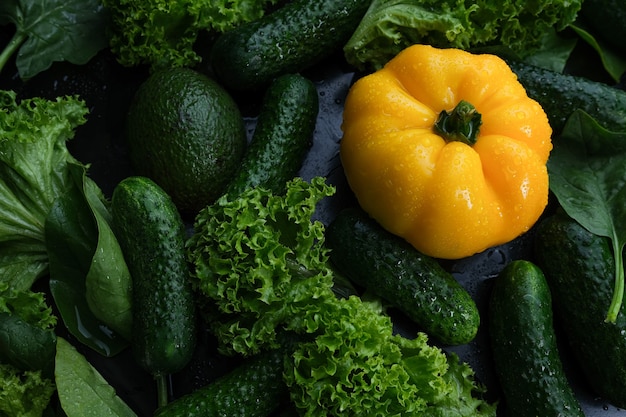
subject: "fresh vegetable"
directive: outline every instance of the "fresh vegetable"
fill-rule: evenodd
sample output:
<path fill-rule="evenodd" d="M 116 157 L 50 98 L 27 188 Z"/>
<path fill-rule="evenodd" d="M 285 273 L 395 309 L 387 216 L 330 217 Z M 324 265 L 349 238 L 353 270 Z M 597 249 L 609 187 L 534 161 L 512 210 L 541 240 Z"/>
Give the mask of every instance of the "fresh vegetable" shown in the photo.
<path fill-rule="evenodd" d="M 420 253 L 407 242 L 383 229 L 379 224 L 359 208 L 350 208 L 340 212 L 327 229 L 326 243 L 330 250 L 330 258 L 333 264 L 347 277 L 371 292 L 383 298 L 391 305 L 402 311 L 416 323 L 431 337 L 444 344 L 451 345 L 459 345 L 469 343 L 476 335 L 480 322 L 480 317 L 476 304 L 467 291 L 434 259 Z"/>
<path fill-rule="evenodd" d="M 622 313 L 617 316 L 613 324 L 606 321 L 606 307 L 613 293 L 614 260 L 609 238 L 591 233 L 560 209 L 558 212 L 539 223 L 535 235 L 535 247 L 536 261 L 543 271 L 550 287 L 556 318 L 559 322 L 567 341 L 567 345 L 586 382 L 587 386 L 606 401 L 622 408 L 626 407 L 626 393 L 623 388 L 626 383 L 626 341 L 624 334 L 626 330 L 626 315 Z"/>
<path fill-rule="evenodd" d="M 402 50 L 413 44 L 429 44 L 436 47 L 466 49 L 483 46 L 500 45 L 507 47 L 524 57 L 536 51 L 541 45 L 545 35 L 555 30 L 560 31 L 574 21 L 583 1 L 547 0 L 528 2 L 482 0 L 473 2 L 436 0 L 374 0 L 355 32 L 343 48 L 347 62 L 362 70 L 380 69 L 388 61 Z"/>
<path fill-rule="evenodd" d="M 626 163 L 626 131 L 617 133 L 606 130 L 584 112 L 577 111 L 569 120 L 560 138 L 555 141 L 555 147 L 548 166 L 550 177 L 550 188 L 565 211 L 590 232 L 610 239 L 614 256 L 614 290 L 610 305 L 606 306 L 606 322 L 615 322 L 620 313 L 624 294 L 624 271 L 623 252 L 626 241 L 626 213 L 624 209 L 626 200 L 626 173 L 623 168 Z"/>
<path fill-rule="evenodd" d="M 622 54 L 626 53 L 626 47 L 623 42 L 626 37 L 626 27 L 623 25 L 626 20 L 626 6 L 621 0 L 585 0 L 580 11 L 580 16 L 581 20 L 592 28 L 593 32 L 597 34 L 601 41 L 605 42 L 617 50 Z"/>
<path fill-rule="evenodd" d="M 200 61 L 200 56 L 194 51 L 194 45 L 201 34 L 212 34 L 227 31 L 243 23 L 255 20 L 264 15 L 266 9 L 275 4 L 279 0 L 222 0 L 209 2 L 200 0 L 154 0 L 144 1 L 122 0 L 103 0 L 102 4 L 110 11 L 112 31 L 109 45 L 123 66 L 136 66 L 142 64 L 147 64 L 155 68 L 161 66 L 172 67 L 191 66 Z"/>
<path fill-rule="evenodd" d="M 44 225 L 46 246 L 49 260 L 49 287 L 59 313 L 70 333 L 81 342 L 105 356 L 114 356 L 128 346 L 131 330 L 131 278 L 119 244 L 110 227 L 110 214 L 99 189 L 87 176 L 83 166 L 74 164 L 66 169 L 73 180 L 73 186 L 69 182 L 63 195 L 58 197 L 49 212 Z"/>
<path fill-rule="evenodd" d="M 508 264 L 495 279 L 489 303 L 489 331 L 495 369 L 504 394 L 504 402 L 508 416 L 555 416 L 569 416 L 584 417 L 584 414 L 563 369 L 553 323 L 552 298 L 546 278 L 540 268 L 531 262 L 523 260 L 516 260 Z"/>
<path fill-rule="evenodd" d="M 264 96 L 253 136 L 234 177 L 226 188 L 225 194 L 232 198 L 238 196 L 245 188 L 259 186 L 277 193 L 284 191 L 287 182 L 297 175 L 305 157 L 312 144 L 312 138 L 319 110 L 319 102 L 317 90 L 312 81 L 298 74 L 285 74 L 275 79 L 270 85 Z"/>
<path fill-rule="evenodd" d="M 344 107 L 340 156 L 347 179 L 361 206 L 387 230 L 404 238 L 423 254 L 438 258 L 462 258 L 514 239 L 529 229 L 543 212 L 548 200 L 548 177 L 546 164 L 551 148 L 551 130 L 545 113 L 537 102 L 530 99 L 506 63 L 494 55 L 475 55 L 456 49 L 439 49 L 426 45 L 415 45 L 406 49 L 380 70 L 358 80 L 350 89 Z"/>
<path fill-rule="evenodd" d="M 169 374 L 181 370 L 190 360 L 196 345 L 196 327 L 195 306 L 191 288 L 190 275 L 185 256 L 185 246 L 186 232 L 184 224 L 172 200 L 156 183 L 145 177 L 132 176 L 124 179 L 114 189 L 111 202 L 114 228 L 129 266 L 133 284 L 133 328 L 131 345 L 135 358 L 143 369 L 154 375 L 159 386 L 159 405 L 167 403 L 167 395 L 165 377 Z"/>
<path fill-rule="evenodd" d="M 21 371 L 10 365 L 0 363 L 0 415 L 7 416 L 41 417 L 50 402 L 51 398 L 55 391 L 55 386 L 51 378 L 43 378 L 40 371 Z"/>
<path fill-rule="evenodd" d="M 172 402 L 156 411 L 155 417 L 195 417 L 215 417 L 222 416 L 237 417 L 267 417 L 289 398 L 287 388 L 282 376 L 286 351 L 280 348 L 263 352 L 246 360 L 236 368 L 210 384 Z"/>
<path fill-rule="evenodd" d="M 265 87 L 273 78 L 286 73 L 299 72 L 329 56 L 341 48 L 354 31 L 369 5 L 371 0 L 319 0 L 314 2 L 307 0 L 294 0 L 260 19 L 240 26 L 221 35 L 213 45 L 210 57 L 211 65 L 219 80 L 228 88 L 236 90 L 250 90 Z"/>
<path fill-rule="evenodd" d="M 317 324 L 315 318 L 328 303 L 336 298 L 332 291 L 333 275 L 327 263 L 327 249 L 323 248 L 324 228 L 321 222 L 311 222 L 310 218 L 318 201 L 334 193 L 334 189 L 324 183 L 323 178 L 318 177 L 309 184 L 298 178 L 290 181 L 285 194 L 277 195 L 258 187 L 247 189 L 232 201 L 223 196 L 199 213 L 194 223 L 194 233 L 187 241 L 188 259 L 192 266 L 192 278 L 197 294 L 211 301 L 203 304 L 208 325 L 221 342 L 221 350 L 253 355 L 265 349 L 278 347 L 277 329 L 315 332 Z"/>
<path fill-rule="evenodd" d="M 585 111 L 607 129 L 619 131 L 626 131 L 626 92 L 603 83 L 582 77 L 557 72 L 516 61 L 509 61 L 508 63 L 531 98 L 537 100 L 545 111 L 555 134 L 560 134 L 567 120 L 575 110 L 579 109 Z"/>
<path fill-rule="evenodd" d="M 421 332 L 412 340 L 393 334 L 393 326 L 389 317 L 382 314 L 377 306 L 353 296 L 332 303 L 320 319 L 323 323 L 322 333 L 312 341 L 301 344 L 293 356 L 293 360 L 286 365 L 285 377 L 291 391 L 291 399 L 303 415 L 318 417 L 330 415 L 354 417 L 368 415 L 391 416 L 431 415 L 442 416 L 495 416 L 496 407 L 484 401 L 481 397 L 484 389 L 475 382 L 473 370 L 453 353 L 448 355 L 438 348 L 429 345 L 426 334 Z"/>
<path fill-rule="evenodd" d="M 0 154 L 0 269 L 1 280 L 8 283 L 10 287 L 20 290 L 29 289 L 36 280 L 47 272 L 48 258 L 44 234 L 44 224 L 49 211 L 56 199 L 65 193 L 72 183 L 68 168 L 70 164 L 78 162 L 67 150 L 65 143 L 74 136 L 74 129 L 85 123 L 86 105 L 76 97 L 66 97 L 52 101 L 36 98 L 17 101 L 14 91 L 0 91 L 0 145 L 3 150 Z"/>
<path fill-rule="evenodd" d="M 56 337 L 54 330 L 57 321 L 45 299 L 43 293 L 36 293 L 29 290 L 22 291 L 8 290 L 5 285 L 0 284 L 0 337 L 0 363 L 9 364 L 22 371 L 43 371 L 45 377 L 51 378 L 56 344 Z"/>
<path fill-rule="evenodd" d="M 220 196 L 239 166 L 247 143 L 244 121 L 237 105 L 227 91 L 213 79 L 189 68 L 170 68 L 153 72 L 139 87 L 134 96 L 127 114 L 125 131 L 130 159 L 136 174 L 151 178 L 169 194 L 183 216 L 193 218 L 199 210 Z"/>
<path fill-rule="evenodd" d="M 33 0 L 3 0 L 0 4 L 0 26 L 11 24 L 15 26 L 13 37 L 0 52 L 0 73 L 12 56 L 16 55 L 16 65 L 21 78 L 28 79 L 47 69 L 56 61 L 66 61 L 79 65 L 87 63 L 94 55 L 107 46 L 108 42 L 105 31 L 108 20 L 108 15 L 98 0 L 48 0 L 44 2 Z"/>
<path fill-rule="evenodd" d="M 115 391 L 95 368 L 66 339 L 58 338 L 55 360 L 55 379 L 58 395 L 63 411 L 67 417 L 107 416 L 124 417 L 137 417 L 129 406 L 118 397 Z"/>
<path fill-rule="evenodd" d="M 473 371 L 454 356 L 448 356 L 438 348 L 428 345 L 426 335 L 422 333 L 413 341 L 394 334 L 390 318 L 382 314 L 378 307 L 355 296 L 340 299 L 332 292 L 334 273 L 328 260 L 328 249 L 324 247 L 324 225 L 311 219 L 317 203 L 335 190 L 317 176 L 309 183 L 299 178 L 289 181 L 285 195 L 276 195 L 262 188 L 249 188 L 233 201 L 223 197 L 199 213 L 194 224 L 195 232 L 188 241 L 188 258 L 193 267 L 194 284 L 205 314 L 224 351 L 254 354 L 281 345 L 278 334 L 291 333 L 296 338 L 313 338 L 296 345 L 294 354 L 286 356 L 285 377 L 292 401 L 302 414 L 313 416 L 411 415 L 417 413 L 440 415 L 495 416 L 495 408 L 479 397 L 483 388 L 476 384 Z"/>

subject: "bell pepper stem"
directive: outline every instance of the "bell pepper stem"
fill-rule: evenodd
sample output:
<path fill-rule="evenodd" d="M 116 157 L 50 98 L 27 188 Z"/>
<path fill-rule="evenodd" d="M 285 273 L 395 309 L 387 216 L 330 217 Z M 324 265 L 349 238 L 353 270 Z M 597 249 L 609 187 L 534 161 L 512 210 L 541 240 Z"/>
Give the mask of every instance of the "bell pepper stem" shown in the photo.
<path fill-rule="evenodd" d="M 465 143 L 471 146 L 476 143 L 478 136 L 480 125 L 482 124 L 481 115 L 472 104 L 462 99 L 451 112 L 444 110 L 440 113 L 434 126 L 435 132 L 441 136 L 447 141 L 457 141 Z"/>

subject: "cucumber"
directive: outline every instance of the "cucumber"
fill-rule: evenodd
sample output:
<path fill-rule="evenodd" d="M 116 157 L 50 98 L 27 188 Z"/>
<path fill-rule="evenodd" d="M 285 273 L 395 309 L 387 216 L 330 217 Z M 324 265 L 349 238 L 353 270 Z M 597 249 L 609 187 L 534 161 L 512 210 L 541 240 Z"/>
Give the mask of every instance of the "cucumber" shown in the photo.
<path fill-rule="evenodd" d="M 165 406 L 156 410 L 155 417 L 192 417 L 196 416 L 209 417 L 267 417 L 278 408 L 283 400 L 288 399 L 288 389 L 282 378 L 285 351 L 280 348 L 275 350 L 266 351 L 248 359 L 232 371 L 206 386 L 192 392 L 171 402 Z"/>
<path fill-rule="evenodd" d="M 219 36 L 213 45 L 209 59 L 213 71 L 222 84 L 232 90 L 254 90 L 265 86 L 274 78 L 282 74 L 300 72 L 341 49 L 350 37 L 368 8 L 371 0 L 293 0 L 282 7 L 258 20 L 244 24 Z"/>
<path fill-rule="evenodd" d="M 626 336 L 626 312 L 623 307 L 614 324 L 605 322 L 606 313 L 612 298 L 614 281 L 614 263 L 611 246 L 607 238 L 592 234 L 562 211 L 558 209 L 556 213 L 546 218 L 537 225 L 535 238 L 536 262 L 543 271 L 551 290 L 556 318 L 563 329 L 576 362 L 578 363 L 590 387 L 599 395 L 619 408 L 626 408 Z"/>
<path fill-rule="evenodd" d="M 330 251 L 330 261 L 345 276 L 356 284 L 377 295 L 401 311 L 423 329 L 427 334 L 445 345 L 458 345 L 468 343 L 476 336 L 480 322 L 480 316 L 476 305 L 468 292 L 434 259 L 419 252 L 407 242 L 385 230 L 361 209 L 357 207 L 343 209 L 326 229 L 326 244 Z"/>
<path fill-rule="evenodd" d="M 537 101 L 543 108 L 547 115 L 553 131 L 557 134 L 561 132 L 567 119 L 575 110 L 580 109 L 586 112 L 599 122 L 598 123 L 607 129 L 615 131 L 626 131 L 626 92 L 603 83 L 576 76 L 556 72 L 516 61 L 508 61 L 509 65 L 527 91 L 528 96 Z"/>
<path fill-rule="evenodd" d="M 585 0 L 582 4 L 579 14 L 583 22 L 588 24 L 592 30 L 592 33 L 599 35 L 599 40 L 603 41 L 622 53 L 626 53 L 626 45 L 623 43 L 626 38 L 626 8 L 626 3 L 622 0 Z"/>
<path fill-rule="evenodd" d="M 307 153 L 311 146 L 311 139 L 314 131 L 319 110 L 319 101 L 316 88 L 312 81 L 298 74 L 285 74 L 275 79 L 270 85 L 264 96 L 253 137 L 234 177 L 226 188 L 224 193 L 232 198 L 236 197 L 247 188 L 261 186 L 270 190 L 277 194 L 281 194 L 285 191 L 286 183 L 298 174 Z"/>
<path fill-rule="evenodd" d="M 124 179 L 114 188 L 111 200 L 111 210 L 113 226 L 132 278 L 132 310 L 133 316 L 131 346 L 135 358 L 141 367 L 156 377 L 159 388 L 159 404 L 167 402 L 163 376 L 181 370 L 191 359 L 196 343 L 196 319 L 190 279 L 190 271 L 186 262 L 185 249 L 186 231 L 180 215 L 170 197 L 153 181 L 145 177 L 132 176 Z"/>
<path fill-rule="evenodd" d="M 564 371 L 559 353 L 553 321 L 552 302 L 551 293 L 543 272 L 534 264 L 525 260 L 516 260 L 509 263 L 501 272 L 495 281 L 489 302 L 489 331 L 495 368 L 504 396 L 504 402 L 508 416 L 526 417 L 567 417 L 585 417 L 575 396 Z"/>

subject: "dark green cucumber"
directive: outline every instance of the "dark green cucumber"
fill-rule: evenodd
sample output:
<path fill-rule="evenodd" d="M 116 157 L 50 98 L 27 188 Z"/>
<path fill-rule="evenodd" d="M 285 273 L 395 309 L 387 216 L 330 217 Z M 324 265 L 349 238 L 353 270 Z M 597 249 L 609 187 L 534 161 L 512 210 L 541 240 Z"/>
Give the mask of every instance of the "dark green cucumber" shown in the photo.
<path fill-rule="evenodd" d="M 182 219 L 170 197 L 153 181 L 145 177 L 134 176 L 123 179 L 114 189 L 111 201 L 111 210 L 115 232 L 128 265 L 133 284 L 132 310 L 133 316 L 131 345 L 135 358 L 144 369 L 157 377 L 157 381 L 162 384 L 164 375 L 181 370 L 190 360 L 196 345 L 196 326 L 195 307 L 184 249 L 186 233 Z M 165 399 L 161 396 L 158 402 L 163 403 Z"/>
<path fill-rule="evenodd" d="M 285 350 L 281 349 L 263 352 L 247 360 L 232 371 L 210 384 L 171 402 L 167 406 L 159 408 L 155 413 L 155 417 L 192 417 L 196 416 L 209 417 L 267 417 L 278 408 L 283 400 L 288 399 L 288 389 L 282 378 Z"/>
<path fill-rule="evenodd" d="M 607 238 L 592 234 L 563 212 L 559 211 L 538 224 L 535 237 L 536 261 L 544 273 L 551 290 L 556 318 L 562 326 L 575 359 L 582 370 L 590 387 L 606 400 L 621 408 L 626 408 L 626 312 L 623 307 L 614 324 L 605 322 L 606 314 L 612 298 L 614 285 L 614 262 L 611 246 Z"/>
<path fill-rule="evenodd" d="M 220 36 L 213 46 L 210 57 L 211 65 L 219 81 L 231 90 L 249 90 L 266 86 L 274 78 L 282 74 L 300 72 L 341 49 L 355 30 L 370 4 L 371 0 L 293 0 L 277 10 L 256 21 L 244 24 Z"/>
<path fill-rule="evenodd" d="M 550 290 L 544 275 L 540 268 L 531 262 L 523 260 L 516 260 L 508 264 L 495 280 L 489 303 L 489 331 L 495 368 L 504 396 L 507 416 L 528 417 L 564 417 L 568 416 L 585 417 L 564 371 L 557 344 L 553 321 L 552 300 Z"/>
<path fill-rule="evenodd" d="M 509 61 L 508 63 L 526 90 L 528 95 L 539 103 L 543 108 L 555 133 L 560 133 L 569 117 L 575 110 L 580 109 L 589 114 L 607 129 L 617 131 L 626 131 L 626 92 L 603 83 L 576 76 L 560 73 L 515 61 Z"/>
<path fill-rule="evenodd" d="M 359 208 L 349 208 L 341 211 L 328 227 L 326 235 L 326 244 L 330 249 L 330 260 L 342 274 L 360 286 L 379 296 L 404 313 L 433 338 L 446 345 L 458 345 L 468 343 L 476 336 L 480 322 L 480 316 L 476 305 L 468 292 L 434 259 L 419 252 L 404 240 L 388 232 Z"/>
<path fill-rule="evenodd" d="M 622 0 L 585 0 L 582 4 L 579 14 L 583 22 L 589 25 L 593 34 L 599 35 L 599 40 L 604 41 L 620 52 L 626 53 L 626 45 L 624 41 L 626 38 L 626 3 Z"/>
<path fill-rule="evenodd" d="M 275 79 L 270 85 L 264 97 L 253 136 L 235 176 L 226 189 L 225 194 L 231 197 L 236 197 L 247 188 L 261 186 L 279 194 L 284 192 L 287 182 L 297 175 L 310 148 L 319 110 L 319 101 L 316 87 L 310 80 L 298 74 L 285 74 Z"/>

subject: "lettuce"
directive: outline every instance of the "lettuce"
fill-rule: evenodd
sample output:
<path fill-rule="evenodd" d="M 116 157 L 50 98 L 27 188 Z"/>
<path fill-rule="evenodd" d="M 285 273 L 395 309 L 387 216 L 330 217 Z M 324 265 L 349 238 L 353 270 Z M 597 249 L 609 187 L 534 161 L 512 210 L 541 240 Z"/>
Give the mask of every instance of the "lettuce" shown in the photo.
<path fill-rule="evenodd" d="M 501 1 L 489 0 L 470 1 L 466 0 L 374 0 L 352 37 L 343 48 L 347 62 L 361 70 L 369 70 L 381 68 L 386 62 L 402 50 L 412 44 L 425 43 L 440 47 L 452 47 L 464 49 L 496 45 L 508 47 L 523 58 L 540 48 L 544 35 L 554 30 L 559 31 L 573 23 L 582 4 L 582 0 Z"/>
<path fill-rule="evenodd" d="M 29 289 L 37 278 L 45 274 L 48 268 L 48 258 L 44 232 L 45 219 L 56 199 L 66 191 L 71 181 L 67 168 L 68 163 L 78 162 L 68 151 L 65 143 L 74 136 L 74 129 L 86 122 L 87 107 L 84 102 L 75 97 L 63 97 L 53 101 L 39 98 L 27 99 L 18 103 L 14 91 L 0 91 L 0 280 L 19 290 Z"/>
<path fill-rule="evenodd" d="M 195 43 L 201 33 L 222 33 L 243 23 L 258 19 L 262 16 L 269 5 L 276 4 L 278 0 L 220 0 L 214 1 L 192 0 L 103 0 L 104 6 L 111 12 L 112 30 L 110 38 L 110 46 L 121 64 L 129 67 L 145 64 L 152 66 L 190 66 L 200 61 L 200 57 L 193 49 Z"/>
<path fill-rule="evenodd" d="M 473 371 L 453 354 L 449 356 L 437 347 L 428 345 L 426 335 L 421 333 L 413 340 L 394 334 L 392 323 L 379 306 L 353 295 L 338 297 L 333 290 L 336 276 L 328 260 L 328 250 L 324 245 L 324 225 L 312 219 L 317 203 L 335 191 L 317 176 L 309 183 L 299 178 L 289 181 L 285 195 L 276 195 L 262 188 L 251 188 L 230 201 L 226 195 L 201 211 L 195 219 L 194 233 L 187 241 L 188 260 L 193 267 L 193 282 L 209 326 L 218 339 L 222 352 L 252 355 L 278 346 L 286 340 L 296 345 L 294 354 L 286 357 L 284 378 L 289 388 L 292 401 L 304 416 L 340 415 L 344 416 L 495 416 L 495 407 L 479 397 L 484 389 L 476 384 Z"/>
<path fill-rule="evenodd" d="M 23 372 L 10 365 L 0 364 L 0 415 L 7 416 L 36 417 L 40 417 L 46 409 L 55 390 L 55 386 L 52 380 L 47 378 L 43 378 L 40 371 L 27 371 Z"/>
<path fill-rule="evenodd" d="M 333 275 L 327 264 L 327 254 L 323 244 L 324 225 L 310 220 L 318 200 L 335 192 L 318 177 L 309 184 L 299 179 L 291 183 L 285 196 L 277 196 L 259 188 L 248 189 L 238 198 L 231 201 L 225 196 L 199 213 L 194 224 L 195 232 L 187 243 L 190 262 L 195 266 L 194 285 L 199 293 L 211 301 L 204 310 L 213 331 L 227 349 L 244 354 L 254 354 L 263 349 L 278 347 L 277 336 L 282 329 L 317 331 L 317 324 L 315 318 L 334 295 L 332 289 Z"/>

